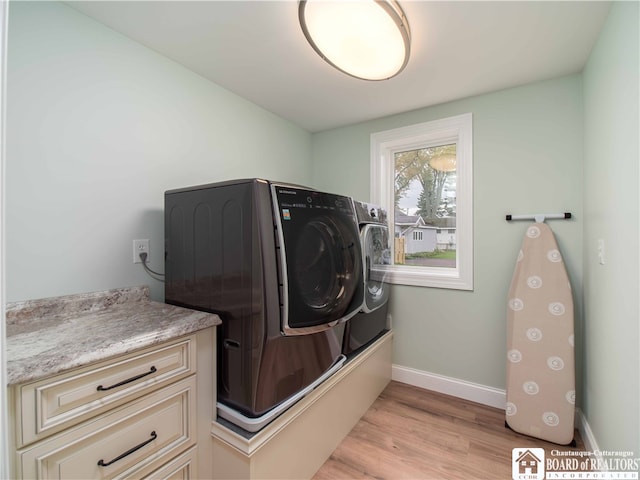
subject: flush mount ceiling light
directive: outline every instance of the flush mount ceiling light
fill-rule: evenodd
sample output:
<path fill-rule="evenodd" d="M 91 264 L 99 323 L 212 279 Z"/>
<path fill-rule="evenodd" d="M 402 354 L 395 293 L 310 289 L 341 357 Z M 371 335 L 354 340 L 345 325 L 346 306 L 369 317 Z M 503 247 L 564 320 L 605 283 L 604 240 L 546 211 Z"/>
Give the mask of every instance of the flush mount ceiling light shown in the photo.
<path fill-rule="evenodd" d="M 409 26 L 404 13 L 396 1 L 390 0 L 299 0 L 299 20 L 303 31 L 308 41 L 317 53 L 327 62 L 339 70 L 356 78 L 368 80 L 384 80 L 393 77 L 402 71 L 408 62 L 410 51 L 410 35 Z"/>

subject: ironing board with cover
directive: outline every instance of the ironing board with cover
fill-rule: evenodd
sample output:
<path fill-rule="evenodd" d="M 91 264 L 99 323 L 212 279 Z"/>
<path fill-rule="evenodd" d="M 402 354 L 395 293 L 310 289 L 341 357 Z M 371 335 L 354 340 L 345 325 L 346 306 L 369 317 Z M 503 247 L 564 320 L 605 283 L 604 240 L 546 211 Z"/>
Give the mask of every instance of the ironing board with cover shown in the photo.
<path fill-rule="evenodd" d="M 574 434 L 575 386 L 574 348 L 574 324 L 572 291 L 567 273 L 553 233 L 545 223 L 536 223 L 528 227 L 517 260 L 508 296 L 507 319 L 507 382 L 506 424 L 516 432 L 564 445 L 571 444 Z"/>

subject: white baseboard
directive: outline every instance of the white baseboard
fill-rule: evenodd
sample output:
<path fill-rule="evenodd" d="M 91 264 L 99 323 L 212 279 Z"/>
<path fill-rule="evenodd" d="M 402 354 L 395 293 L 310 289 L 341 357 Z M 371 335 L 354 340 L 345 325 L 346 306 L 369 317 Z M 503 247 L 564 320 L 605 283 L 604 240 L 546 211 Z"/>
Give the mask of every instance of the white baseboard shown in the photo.
<path fill-rule="evenodd" d="M 415 369 L 393 364 L 392 369 L 392 380 L 471 401 L 496 408 L 504 409 L 506 400 L 506 390 L 499 389 Z M 576 407 L 575 418 L 575 424 L 581 436 L 587 451 L 598 452 L 600 451 L 593 433 L 584 415 L 580 409 Z"/>
<path fill-rule="evenodd" d="M 504 409 L 506 400 L 506 391 L 499 389 L 436 374 L 394 364 L 392 367 L 392 380 L 449 395 L 497 408 Z"/>
<path fill-rule="evenodd" d="M 580 433 L 585 446 L 585 450 L 595 452 L 600 452 L 600 449 L 597 443 L 594 435 L 582 411 L 578 408 L 576 408 L 575 422 L 576 426 Z"/>

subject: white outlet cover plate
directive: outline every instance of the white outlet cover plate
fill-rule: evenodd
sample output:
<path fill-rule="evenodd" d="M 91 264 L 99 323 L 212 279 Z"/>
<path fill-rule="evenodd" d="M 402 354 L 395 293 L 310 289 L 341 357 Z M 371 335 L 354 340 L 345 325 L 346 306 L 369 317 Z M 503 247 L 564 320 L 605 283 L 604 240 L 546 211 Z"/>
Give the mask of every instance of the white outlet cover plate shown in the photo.
<path fill-rule="evenodd" d="M 142 263 L 140 257 L 140 253 L 147 253 L 147 261 L 148 263 L 150 250 L 149 249 L 149 239 L 139 239 L 137 240 L 133 240 L 133 263 Z"/>

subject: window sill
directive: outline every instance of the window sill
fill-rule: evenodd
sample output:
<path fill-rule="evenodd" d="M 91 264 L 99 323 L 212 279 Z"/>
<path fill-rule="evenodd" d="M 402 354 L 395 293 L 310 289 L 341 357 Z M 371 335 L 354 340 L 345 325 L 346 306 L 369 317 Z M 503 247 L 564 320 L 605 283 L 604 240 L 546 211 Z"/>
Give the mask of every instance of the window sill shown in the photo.
<path fill-rule="evenodd" d="M 461 290 L 473 291 L 473 279 L 464 277 L 457 269 L 434 267 L 430 268 L 428 267 L 396 266 L 386 266 L 386 281 L 391 284 Z"/>

